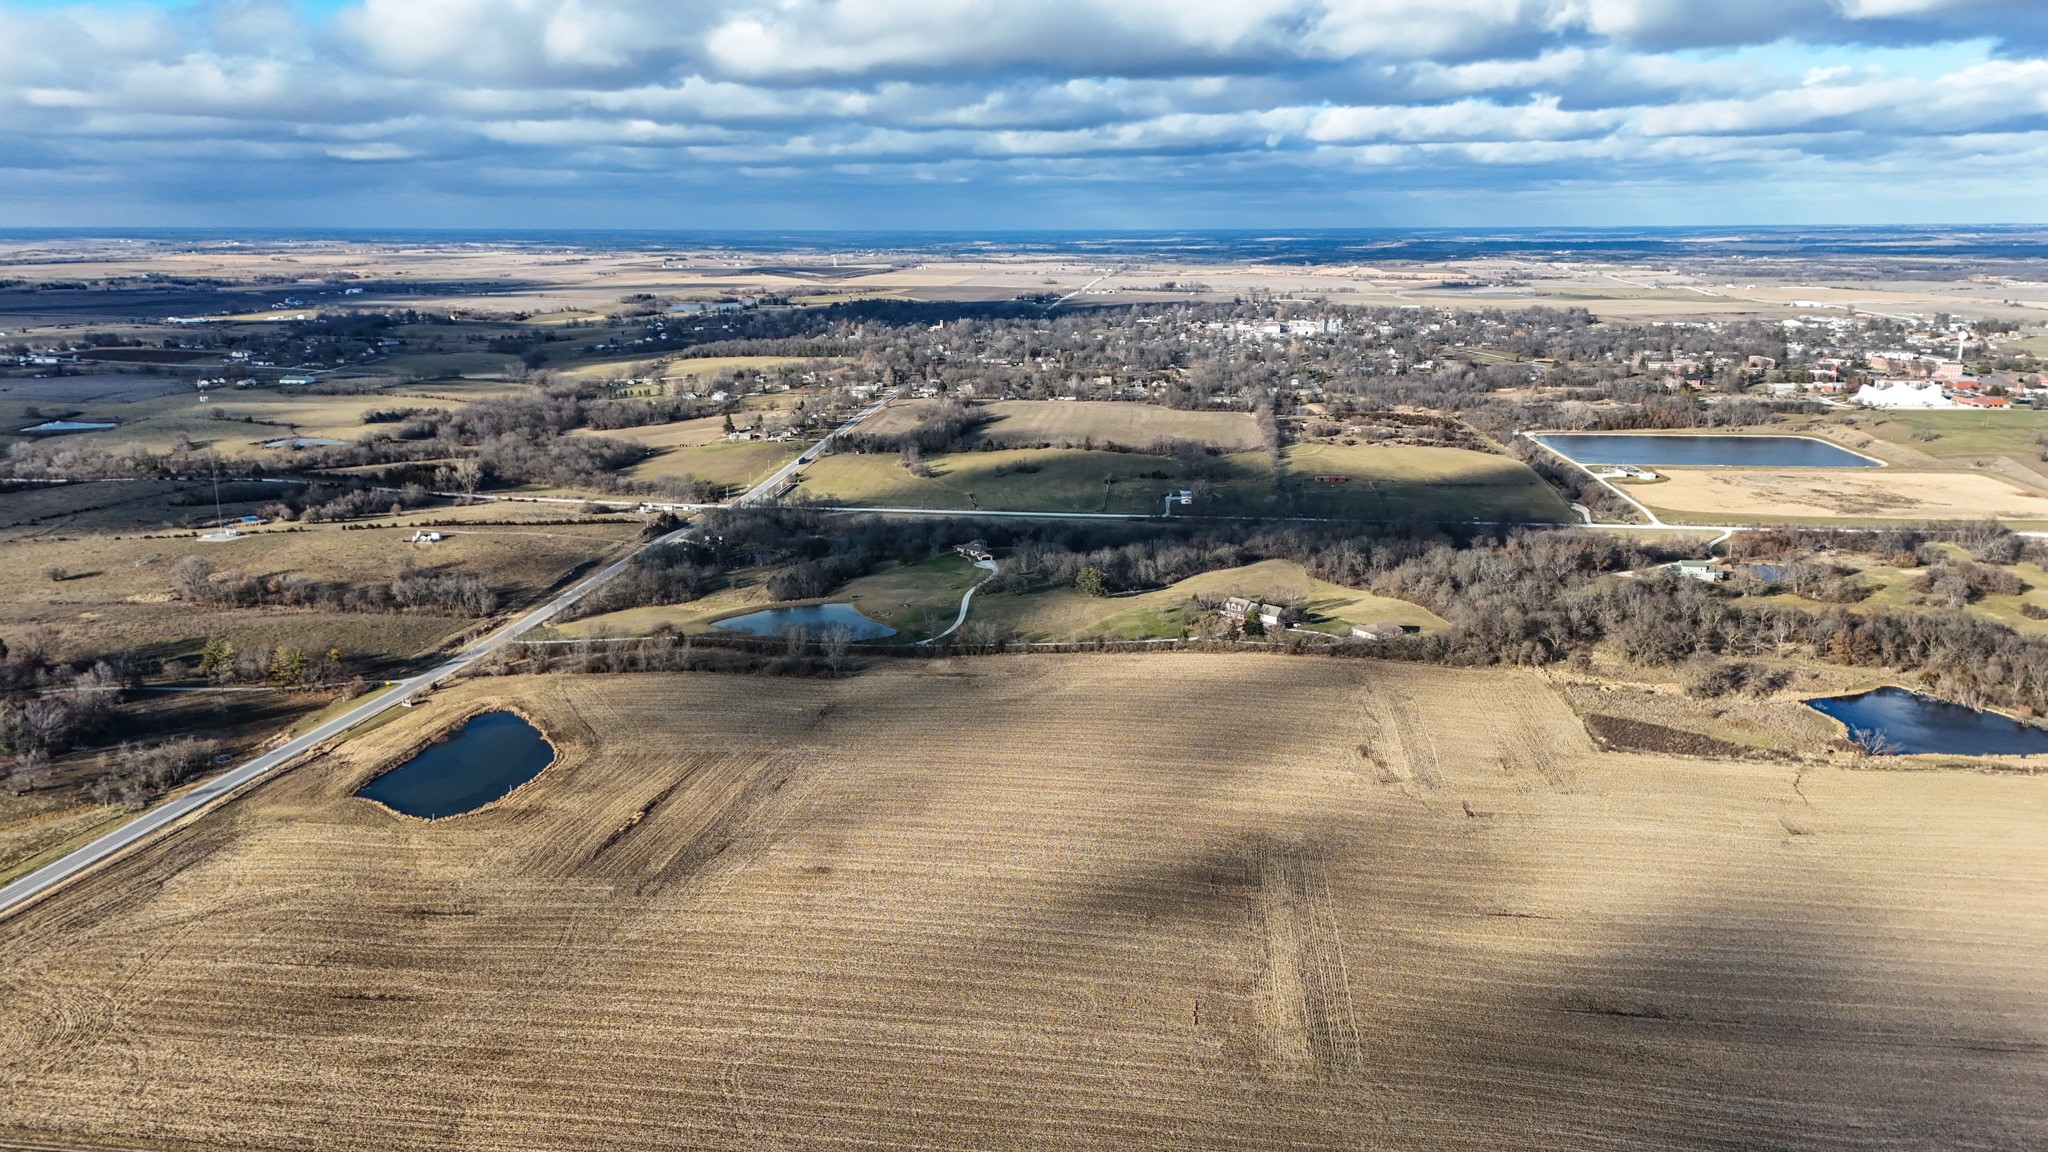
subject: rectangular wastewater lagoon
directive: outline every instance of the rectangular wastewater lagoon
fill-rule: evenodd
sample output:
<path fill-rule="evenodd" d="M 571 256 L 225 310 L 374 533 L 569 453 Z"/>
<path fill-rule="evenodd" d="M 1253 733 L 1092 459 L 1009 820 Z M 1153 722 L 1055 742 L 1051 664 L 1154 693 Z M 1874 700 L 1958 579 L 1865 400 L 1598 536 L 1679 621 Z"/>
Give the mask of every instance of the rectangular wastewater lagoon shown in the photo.
<path fill-rule="evenodd" d="M 1859 468 L 1882 467 L 1879 461 L 1812 437 L 1765 435 L 1651 435 L 1607 433 L 1540 434 L 1537 441 L 1581 464 L 1633 465 L 1642 467 L 1675 466 Z"/>

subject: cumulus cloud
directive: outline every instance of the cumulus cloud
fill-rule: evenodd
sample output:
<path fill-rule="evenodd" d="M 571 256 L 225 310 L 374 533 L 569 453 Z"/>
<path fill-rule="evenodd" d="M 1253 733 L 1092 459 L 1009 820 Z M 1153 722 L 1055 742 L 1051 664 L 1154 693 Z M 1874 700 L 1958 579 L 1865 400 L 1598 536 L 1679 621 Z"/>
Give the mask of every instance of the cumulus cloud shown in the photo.
<path fill-rule="evenodd" d="M 192 220 L 232 195 L 206 176 L 234 163 L 235 187 L 315 223 L 347 190 L 397 224 L 410 212 L 491 198 L 543 224 L 558 203 L 608 206 L 622 223 L 669 219 L 648 207 L 685 188 L 708 223 L 772 224 L 794 203 L 816 224 L 911 223 L 936 202 L 1007 224 L 1006 204 L 1105 204 L 1138 221 L 1149 204 L 1199 205 L 1206 220 L 1255 211 L 1330 223 L 1372 194 L 1557 199 L 1559 188 L 1741 188 L 1773 177 L 1823 188 L 1883 179 L 1892 204 L 1923 186 L 1930 219 L 1954 205 L 1946 179 L 2006 167 L 2005 189 L 2036 193 L 2010 158 L 2039 155 L 2048 126 L 2048 4 L 2033 0 L 945 0 L 355 0 L 325 18 L 279 0 L 209 0 L 192 8 L 0 3 L 0 42 L 36 48 L 0 54 L 1 221 L 63 222 L 82 213 Z"/>

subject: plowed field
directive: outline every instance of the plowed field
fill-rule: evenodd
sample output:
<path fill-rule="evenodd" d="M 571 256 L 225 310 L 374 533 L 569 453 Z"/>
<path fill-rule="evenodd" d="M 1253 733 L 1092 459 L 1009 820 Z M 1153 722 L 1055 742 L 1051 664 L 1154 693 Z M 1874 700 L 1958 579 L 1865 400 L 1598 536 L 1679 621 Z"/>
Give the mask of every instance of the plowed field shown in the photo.
<path fill-rule="evenodd" d="M 893 666 L 839 682 L 668 676 L 479 681 L 456 689 L 0 926 L 0 1132 L 22 1140 L 121 1148 L 490 1149 L 821 1148 L 2018 1149 L 2048 1146 L 2048 779 L 1968 773 L 1880 772 L 1597 752 L 1553 690 L 1533 676 L 1271 656 L 1004 657 Z M 562 759 L 497 806 L 435 824 L 398 818 L 348 794 L 390 757 L 476 707 L 513 703 L 547 729 Z"/>

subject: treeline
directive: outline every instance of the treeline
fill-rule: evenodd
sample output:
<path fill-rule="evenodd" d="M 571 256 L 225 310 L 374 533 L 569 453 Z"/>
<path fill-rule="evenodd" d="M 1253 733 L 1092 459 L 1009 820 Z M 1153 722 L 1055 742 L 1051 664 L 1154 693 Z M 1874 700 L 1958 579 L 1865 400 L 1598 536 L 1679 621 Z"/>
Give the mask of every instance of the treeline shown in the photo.
<path fill-rule="evenodd" d="M 850 628 L 828 629 L 814 636 L 796 629 L 771 642 L 700 643 L 663 625 L 648 637 L 624 643 L 594 640 L 568 644 L 521 644 L 503 650 L 481 668 L 486 675 L 504 675 L 513 671 L 599 673 L 659 672 L 710 672 L 795 677 L 839 676 L 855 670 L 860 666 L 847 655 L 852 644 Z"/>
<path fill-rule="evenodd" d="M 924 410 L 911 428 L 892 433 L 849 432 L 834 441 L 835 450 L 856 453 L 897 452 L 909 453 L 910 460 L 926 455 L 972 450 L 976 445 L 978 434 L 993 419 L 987 411 L 951 399 L 940 401 Z"/>
<path fill-rule="evenodd" d="M 178 596 L 192 604 L 220 608 L 271 606 L 303 607 L 345 612 L 419 612 L 468 617 L 485 617 L 496 609 L 499 597 L 481 577 L 420 568 L 409 556 L 400 556 L 392 579 L 383 585 L 355 585 L 342 582 L 317 580 L 294 572 L 257 578 L 236 570 L 220 571 L 202 557 L 185 556 L 172 567 Z"/>
<path fill-rule="evenodd" d="M 1870 530 L 1852 530 L 1783 526 L 1741 533 L 1731 538 L 1726 548 L 1730 559 L 1742 561 L 1771 561 L 1786 557 L 1832 552 L 1851 552 L 1875 557 L 1892 566 L 1906 568 L 1947 562 L 1948 557 L 1938 546 L 1947 545 L 1962 547 L 1980 563 L 2006 565 L 2026 560 L 2048 560 L 2048 546 L 2019 535 L 1995 521 L 1983 520 L 1900 525 Z"/>
<path fill-rule="evenodd" d="M 218 746 L 211 740 L 186 737 L 151 744 L 126 742 L 107 756 L 107 770 L 88 785 L 88 795 L 96 802 L 138 809 L 202 771 L 214 761 Z"/>
<path fill-rule="evenodd" d="M 479 401 L 451 410 L 420 410 L 378 424 L 356 444 L 303 451 L 294 458 L 303 467 L 387 465 L 380 478 L 387 483 L 409 483 L 471 493 L 494 483 L 527 484 L 702 502 L 723 498 L 723 486 L 678 478 L 634 482 L 618 473 L 649 456 L 650 450 L 636 443 L 592 435 L 568 435 L 578 429 L 611 430 L 713 415 L 721 408 L 709 402 L 668 397 L 624 399 L 604 397 L 592 386 L 577 382 L 548 381 L 519 394 Z"/>
<path fill-rule="evenodd" d="M 700 514 L 688 538 L 636 556 L 620 576 L 573 609 L 577 616 L 598 615 L 634 607 L 689 602 L 723 586 L 740 569 L 770 567 L 765 586 L 771 598 L 782 601 L 813 598 L 890 560 L 914 563 L 980 537 L 977 524 L 946 520 L 896 522 L 874 517 L 839 517 L 800 507 L 710 509 Z"/>
<path fill-rule="evenodd" d="M 5 774 L 8 789 L 19 794 L 48 785 L 52 776 L 51 757 L 89 740 L 108 724 L 129 678 L 105 661 L 80 670 L 52 662 L 34 639 L 12 651 L 0 642 L 0 676 L 5 676 L 5 696 L 0 698 L 0 754 L 6 755 Z"/>
<path fill-rule="evenodd" d="M 1461 665 L 1547 665 L 1590 653 L 1596 645 L 1645 667 L 1686 666 L 1698 692 L 1768 691 L 1772 675 L 1754 660 L 1799 651 L 1839 664 L 1913 672 L 1930 690 L 1965 703 L 2048 711 L 2048 642 L 1956 610 L 1878 612 L 1747 602 L 1728 589 L 1678 576 L 1661 566 L 1690 554 L 1680 545 L 1571 530 L 1450 531 L 1437 526 L 1225 526 L 960 520 L 904 521 L 829 517 L 813 510 L 780 508 L 707 513 L 686 545 L 646 558 L 589 607 L 592 612 L 691 599 L 717 587 L 737 568 L 768 567 L 767 588 L 777 600 L 817 597 L 889 560 L 914 563 L 976 538 L 1006 553 L 990 586 L 997 593 L 1087 583 L 1102 594 L 1163 587 L 1195 575 L 1275 559 L 1299 561 L 1313 578 L 1418 603 L 1449 622 L 1447 629 L 1357 648 L 1375 655 Z M 1870 548 L 1918 548 L 1931 543 L 1964 543 L 1985 558 L 1981 569 L 2033 546 L 1993 525 L 1936 525 L 1882 533 L 1824 534 Z M 1994 579 L 1951 562 L 1931 571 Z"/>

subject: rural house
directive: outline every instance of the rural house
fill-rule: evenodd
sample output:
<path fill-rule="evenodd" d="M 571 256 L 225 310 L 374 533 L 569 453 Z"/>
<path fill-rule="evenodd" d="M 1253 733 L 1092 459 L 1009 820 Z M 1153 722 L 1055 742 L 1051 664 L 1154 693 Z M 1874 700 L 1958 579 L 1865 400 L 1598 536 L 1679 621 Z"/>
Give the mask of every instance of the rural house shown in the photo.
<path fill-rule="evenodd" d="M 1255 613 L 1260 622 L 1269 628 L 1284 627 L 1293 623 L 1297 615 L 1295 610 L 1284 606 L 1261 602 L 1245 597 L 1228 597 L 1219 612 L 1225 619 L 1240 626 Z"/>

